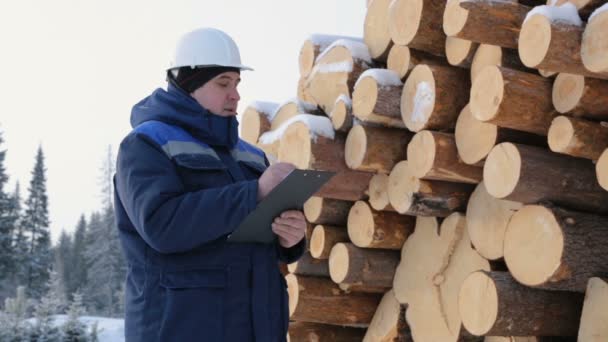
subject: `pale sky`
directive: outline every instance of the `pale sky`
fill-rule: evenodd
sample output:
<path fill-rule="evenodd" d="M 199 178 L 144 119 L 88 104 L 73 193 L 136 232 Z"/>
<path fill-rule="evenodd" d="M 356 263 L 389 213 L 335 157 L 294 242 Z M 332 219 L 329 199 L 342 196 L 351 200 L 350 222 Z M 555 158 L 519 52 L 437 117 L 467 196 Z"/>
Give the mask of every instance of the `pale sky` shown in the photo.
<path fill-rule="evenodd" d="M 158 87 L 165 87 L 164 73 L 176 39 L 181 33 L 203 26 L 215 27 L 226 31 L 238 44 L 244 64 L 253 67 L 255 71 L 242 73 L 240 112 L 253 100 L 271 101 L 280 103 L 296 96 L 298 77 L 298 56 L 301 45 L 310 34 L 317 33 L 362 37 L 365 12 L 365 0 L 308 0 L 304 1 L 278 0 L 224 0 L 220 1 L 154 0 L 29 0 L 9 1 L 0 1 L 0 64 L 3 68 L 0 85 L 0 127 L 5 141 L 0 148 L 7 151 L 5 166 L 10 177 L 8 190 L 12 191 L 16 180 L 20 181 L 22 194 L 25 200 L 38 145 L 42 145 L 46 158 L 48 194 L 52 237 L 55 242 L 62 228 L 72 232 L 81 213 L 88 215 L 101 207 L 100 169 L 109 144 L 115 150 L 124 136 L 130 131 L 129 118 L 131 106 Z"/>

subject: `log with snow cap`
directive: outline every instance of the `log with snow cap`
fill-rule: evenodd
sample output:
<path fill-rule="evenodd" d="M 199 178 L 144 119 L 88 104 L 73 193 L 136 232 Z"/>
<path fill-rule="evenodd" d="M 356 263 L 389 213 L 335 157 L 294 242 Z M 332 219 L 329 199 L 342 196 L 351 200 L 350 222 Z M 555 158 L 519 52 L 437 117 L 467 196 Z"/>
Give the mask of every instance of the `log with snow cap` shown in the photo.
<path fill-rule="evenodd" d="M 385 61 L 393 43 L 390 36 L 388 25 L 388 10 L 391 0 L 372 0 L 369 4 L 366 14 L 364 25 L 364 42 L 369 48 L 371 56 L 374 60 Z"/>
<path fill-rule="evenodd" d="M 443 27 L 444 33 L 448 36 L 452 36 L 476 42 L 495 45 L 508 48 L 517 49 L 517 44 L 518 34 L 526 14 L 531 8 L 514 1 L 492 0 L 448 0 L 443 16 Z"/>
<path fill-rule="evenodd" d="M 600 278 L 594 277 L 589 279 L 586 291 L 585 302 L 584 300 L 583 308 L 578 336 L 578 341 L 583 342 L 608 340 L 608 325 L 605 323 L 608 322 L 608 310 L 605 309 L 608 307 L 608 278 Z"/>
<path fill-rule="evenodd" d="M 517 281 L 524 285 L 546 289 L 579 292 L 584 293 L 589 278 L 608 274 L 608 255 L 605 242 L 608 241 L 608 218 L 594 214 L 572 211 L 546 204 L 524 206 L 513 215 L 507 227 L 504 240 L 504 258 L 510 272 Z"/>
<path fill-rule="evenodd" d="M 577 293 L 538 290 L 524 286 L 516 282 L 508 272 L 490 272 L 478 271 L 469 275 L 464 281 L 458 295 L 458 306 L 463 325 L 466 330 L 475 335 L 516 336 L 530 336 L 534 335 L 553 336 L 576 336 L 584 297 Z"/>
<path fill-rule="evenodd" d="M 361 171 L 372 172 L 389 173 L 397 162 L 407 159 L 406 149 L 413 136 L 411 132 L 401 129 L 381 127 L 369 127 L 361 125 L 356 125 L 349 131 L 345 145 L 345 161 L 347 166 L 352 169 Z"/>
<path fill-rule="evenodd" d="M 376 309 L 383 295 L 357 292 L 348 293 L 344 291 L 330 279 L 319 277 L 299 276 L 290 274 L 285 277 L 288 287 L 290 319 L 294 321 L 302 321 L 356 327 L 367 327 L 370 323 Z"/>
<path fill-rule="evenodd" d="M 331 280 L 338 284 L 344 284 L 377 289 L 383 289 L 381 292 L 383 293 L 392 287 L 394 273 L 399 261 L 399 251 L 366 249 L 360 248 L 350 243 L 338 243 L 332 248 L 329 259 L 329 265 Z"/>
<path fill-rule="evenodd" d="M 413 173 L 407 161 L 401 161 L 394 167 L 389 176 L 388 189 L 388 194 L 391 206 L 398 212 L 402 214 L 422 216 L 430 216 L 445 217 L 456 211 L 464 211 L 468 200 L 474 186 L 469 184 L 456 183 L 439 181 L 431 181 L 421 180 L 413 175 Z"/>
<path fill-rule="evenodd" d="M 583 34 L 583 37 L 581 49 L 581 58 L 586 69 L 592 72 L 599 73 L 604 73 L 608 72 L 608 37 L 605 32 L 608 32 L 608 2 L 601 7 L 594 11 L 593 13 L 589 18 L 588 23 Z"/>
<path fill-rule="evenodd" d="M 355 82 L 363 72 L 372 66 L 373 64 L 368 47 L 363 42 L 341 39 L 336 41 L 321 54 L 317 58 L 306 85 L 310 94 L 314 99 L 318 106 L 326 113 L 330 113 L 337 98 L 341 95 L 345 95 L 351 97 Z"/>
<path fill-rule="evenodd" d="M 349 239 L 357 246 L 363 248 L 392 249 L 399 250 L 408 237 L 413 231 L 415 224 L 415 217 L 403 215 L 393 212 L 381 211 L 377 211 L 371 208 L 367 202 L 359 201 L 354 204 L 349 213 L 347 228 Z"/>
<path fill-rule="evenodd" d="M 480 44 L 472 41 L 458 38 L 454 37 L 447 37 L 445 45 L 445 50 L 446 58 L 450 65 L 468 68 L 472 67 L 473 60 L 477 50 Z"/>
<path fill-rule="evenodd" d="M 473 81 L 470 90 L 470 111 L 476 119 L 503 127 L 546 136 L 552 120 L 558 114 L 555 110 L 551 101 L 552 81 L 541 76 L 496 66 L 486 66 Z"/>
<path fill-rule="evenodd" d="M 446 0 L 393 0 L 389 7 L 388 22 L 390 35 L 393 41 L 397 44 L 404 45 L 439 56 L 445 56 L 445 45 L 446 37 L 441 28 L 442 22 L 442 17 L 446 4 Z"/>
<path fill-rule="evenodd" d="M 608 192 L 604 191 L 597 183 L 593 163 L 589 160 L 581 159 L 555 153 L 541 148 L 510 143 L 503 143 L 494 147 L 486 159 L 483 177 L 486 188 L 491 195 L 497 198 L 521 202 L 527 204 L 536 203 L 542 201 L 550 201 L 570 208 L 601 213 L 608 213 Z"/>
<path fill-rule="evenodd" d="M 518 51 L 522 62 L 528 67 L 569 73 L 598 78 L 608 78 L 608 72 L 600 73 L 594 73 L 587 70 L 584 66 L 581 59 L 581 46 L 584 27 L 574 4 L 566 3 L 558 7 L 554 6 L 537 6 L 528 13 L 520 31 Z"/>
<path fill-rule="evenodd" d="M 584 119 L 565 116 L 559 116 L 554 119 L 549 130 L 548 137 L 548 142 L 549 146 L 552 151 L 576 157 L 597 160 L 608 145 L 608 127 L 596 122 L 589 121 Z"/>
<path fill-rule="evenodd" d="M 514 49 L 504 48 L 494 45 L 486 44 L 480 44 L 480 45 L 475 54 L 471 67 L 471 80 L 474 80 L 483 68 L 489 65 L 499 66 L 511 69 L 522 71 L 535 73 L 535 70 L 527 68 L 523 65 L 519 57 L 517 50 Z"/>
<path fill-rule="evenodd" d="M 353 124 L 353 120 L 354 116 L 352 112 L 352 102 L 350 98 L 343 94 L 337 98 L 331 111 L 328 116 L 330 117 L 333 126 L 336 131 L 344 132 L 348 132 L 352 128 Z"/>
<path fill-rule="evenodd" d="M 331 122 L 327 117 L 303 114 L 290 119 L 275 131 L 267 133 L 262 137 L 267 141 L 280 140 L 278 158 L 281 162 L 289 162 L 301 169 L 312 169 L 338 172 L 335 176 L 318 191 L 317 196 L 354 201 L 367 197 L 365 192 L 372 175 L 362 172 L 349 169 L 344 162 L 344 152 L 345 138 L 343 134 L 334 132 Z"/>
<path fill-rule="evenodd" d="M 354 87 L 352 102 L 353 115 L 363 122 L 368 122 L 389 127 L 405 128 L 404 124 L 400 117 L 400 106 L 399 97 L 403 88 L 403 84 L 397 74 L 391 70 L 381 69 L 369 69 L 361 74 Z"/>
<path fill-rule="evenodd" d="M 413 69 L 403 88 L 400 107 L 402 120 L 410 131 L 417 132 L 425 129 L 434 130 L 450 130 L 454 128 L 460 110 L 467 104 L 469 97 L 470 81 L 468 73 L 465 69 L 450 66 L 430 65 L 420 64 Z"/>
<path fill-rule="evenodd" d="M 276 111 L 279 105 L 278 103 L 271 102 L 255 101 L 248 106 L 242 116 L 241 123 L 242 121 L 241 137 L 247 142 L 254 145 L 257 144 L 260 136 L 271 129 L 272 116 Z"/>
<path fill-rule="evenodd" d="M 299 65 L 300 77 L 305 77 L 309 76 L 313 68 L 315 61 L 319 55 L 323 52 L 337 40 L 344 39 L 363 42 L 362 38 L 344 36 L 320 34 L 311 34 L 305 41 L 300 49 L 299 58 Z"/>
<path fill-rule="evenodd" d="M 597 121 L 604 120 L 608 120 L 608 81 L 590 78 L 578 75 L 564 73 L 560 73 L 556 78 L 553 84 L 552 95 L 552 101 L 554 106 L 558 112 L 577 117 L 582 117 Z"/>
<path fill-rule="evenodd" d="M 408 161 L 414 176 L 422 179 L 433 180 L 448 181 L 462 183 L 476 184 L 480 182 L 482 178 L 483 169 L 479 166 L 466 164 L 459 159 L 455 140 L 453 134 L 425 130 L 417 133 L 411 140 L 407 147 L 407 153 Z"/>
<path fill-rule="evenodd" d="M 466 219 L 462 214 L 454 213 L 439 224 L 435 217 L 418 217 L 415 230 L 405 243 L 401 252 L 401 261 L 396 271 L 393 284 L 396 299 L 403 304 L 407 304 L 407 318 L 414 340 L 429 340 L 446 342 L 457 341 L 461 333 L 461 319 L 458 310 L 458 293 L 463 282 L 470 273 L 479 270 L 490 270 L 489 262 L 483 258 L 472 248 L 466 229 Z"/>
<path fill-rule="evenodd" d="M 513 142 L 536 146 L 546 147 L 547 143 L 546 137 L 515 130 L 499 127 L 494 124 L 480 121 L 473 117 L 468 104 L 461 112 L 457 120 L 454 136 L 456 145 L 460 159 L 466 164 L 482 166 L 485 159 L 495 145 L 504 142 Z"/>

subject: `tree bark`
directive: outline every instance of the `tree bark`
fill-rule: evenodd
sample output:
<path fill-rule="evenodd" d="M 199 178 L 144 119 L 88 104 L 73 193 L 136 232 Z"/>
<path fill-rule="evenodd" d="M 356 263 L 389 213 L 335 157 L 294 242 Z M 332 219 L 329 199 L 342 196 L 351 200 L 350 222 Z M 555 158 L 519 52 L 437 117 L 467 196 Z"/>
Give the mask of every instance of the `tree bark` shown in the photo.
<path fill-rule="evenodd" d="M 372 172 L 389 173 L 396 163 L 407 158 L 406 152 L 406 148 L 414 134 L 405 130 L 376 127 L 368 127 L 361 125 L 356 125 L 350 131 L 347 137 L 345 145 L 345 160 L 346 164 L 349 168 L 361 171 Z"/>
<path fill-rule="evenodd" d="M 608 88 L 608 81 L 595 79 L 571 74 L 562 73 L 557 76 L 553 85 L 552 94 L 552 101 L 557 111 L 561 113 L 567 113 L 572 116 L 585 118 L 598 121 L 603 120 L 608 120 Z"/>
<path fill-rule="evenodd" d="M 288 264 L 288 271 L 291 273 L 304 276 L 308 276 L 323 277 L 330 278 L 328 260 L 316 259 L 311 256 L 309 252 L 305 252 L 299 260 L 291 264 Z"/>
<path fill-rule="evenodd" d="M 604 126 L 600 124 L 582 119 L 559 116 L 554 119 L 548 133 L 548 143 L 552 151 L 576 157 L 597 160 L 608 145 L 608 127 Z"/>
<path fill-rule="evenodd" d="M 404 125 L 400 118 L 399 104 L 403 86 L 391 84 L 382 84 L 377 81 L 375 77 L 362 75 L 364 76 L 357 83 L 354 89 L 352 97 L 353 115 L 362 121 L 384 126 L 391 127 L 403 128 Z M 389 70 L 377 70 L 377 72 L 390 73 L 397 79 L 397 74 L 393 73 Z"/>
<path fill-rule="evenodd" d="M 323 225 L 317 225 L 314 229 L 309 243 L 311 256 L 317 259 L 328 259 L 332 248 L 336 244 L 342 242 L 348 242 L 349 240 L 347 231 L 345 227 L 338 227 Z"/>
<path fill-rule="evenodd" d="M 358 201 L 353 206 L 350 211 L 347 224 L 349 237 L 352 242 L 359 247 L 364 248 L 372 248 L 400 250 L 407 238 L 413 231 L 415 224 L 415 218 L 412 216 L 406 216 L 393 212 L 374 211 L 365 201 Z"/>
<path fill-rule="evenodd" d="M 439 56 L 445 56 L 445 43 L 446 37 L 442 30 L 442 17 L 445 7 L 445 1 L 439 0 L 396 0 L 390 4 L 388 18 L 389 31 L 392 39 L 396 44 L 404 45 Z"/>
<path fill-rule="evenodd" d="M 353 202 L 313 196 L 304 204 L 304 213 L 308 222 L 315 224 L 323 224 L 337 226 L 346 226 L 349 211 L 353 204 Z"/>
<path fill-rule="evenodd" d="M 329 267 L 331 279 L 336 283 L 340 283 L 384 288 L 387 290 L 391 288 L 393 284 L 393 278 L 399 259 L 399 251 L 391 251 L 367 249 L 360 248 L 350 243 L 338 243 L 332 249 L 329 259 Z"/>
<path fill-rule="evenodd" d="M 289 323 L 288 340 L 290 342 L 313 342 L 324 341 L 347 342 L 362 340 L 367 330 L 360 328 L 342 327 L 333 325 L 305 322 L 292 322 Z"/>

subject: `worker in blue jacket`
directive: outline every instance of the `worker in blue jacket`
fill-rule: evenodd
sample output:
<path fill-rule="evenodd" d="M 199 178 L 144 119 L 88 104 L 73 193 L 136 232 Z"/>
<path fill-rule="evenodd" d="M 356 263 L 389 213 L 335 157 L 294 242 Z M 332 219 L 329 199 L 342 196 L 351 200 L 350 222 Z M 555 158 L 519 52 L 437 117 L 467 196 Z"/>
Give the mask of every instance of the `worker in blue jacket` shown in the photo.
<path fill-rule="evenodd" d="M 133 107 L 131 115 L 132 130 L 120 144 L 115 181 L 115 203 L 119 234 L 128 264 L 125 309 L 125 335 L 127 341 L 285 341 L 288 324 L 288 300 L 285 281 L 278 268 L 278 261 L 289 263 L 296 261 L 304 251 L 306 222 L 301 211 L 286 211 L 276 219 L 271 228 L 278 238 L 274 244 L 232 243 L 226 239 L 266 195 L 292 171 L 295 166 L 285 163 L 269 164 L 261 150 L 239 139 L 236 115 L 239 94 L 237 89 L 241 70 L 251 69 L 242 65 L 237 45 L 226 33 L 215 29 L 205 28 L 190 32 L 179 40 L 172 65 L 168 70 L 168 90 L 158 89 Z"/>

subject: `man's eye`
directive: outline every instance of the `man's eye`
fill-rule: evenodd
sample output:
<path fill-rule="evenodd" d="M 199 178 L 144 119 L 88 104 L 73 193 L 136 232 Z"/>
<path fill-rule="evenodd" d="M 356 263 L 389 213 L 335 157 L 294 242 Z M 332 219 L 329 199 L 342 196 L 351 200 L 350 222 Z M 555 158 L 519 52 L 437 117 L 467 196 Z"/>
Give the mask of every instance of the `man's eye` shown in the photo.
<path fill-rule="evenodd" d="M 224 83 L 218 83 L 218 85 L 225 88 L 226 87 L 228 87 L 228 84 Z"/>

